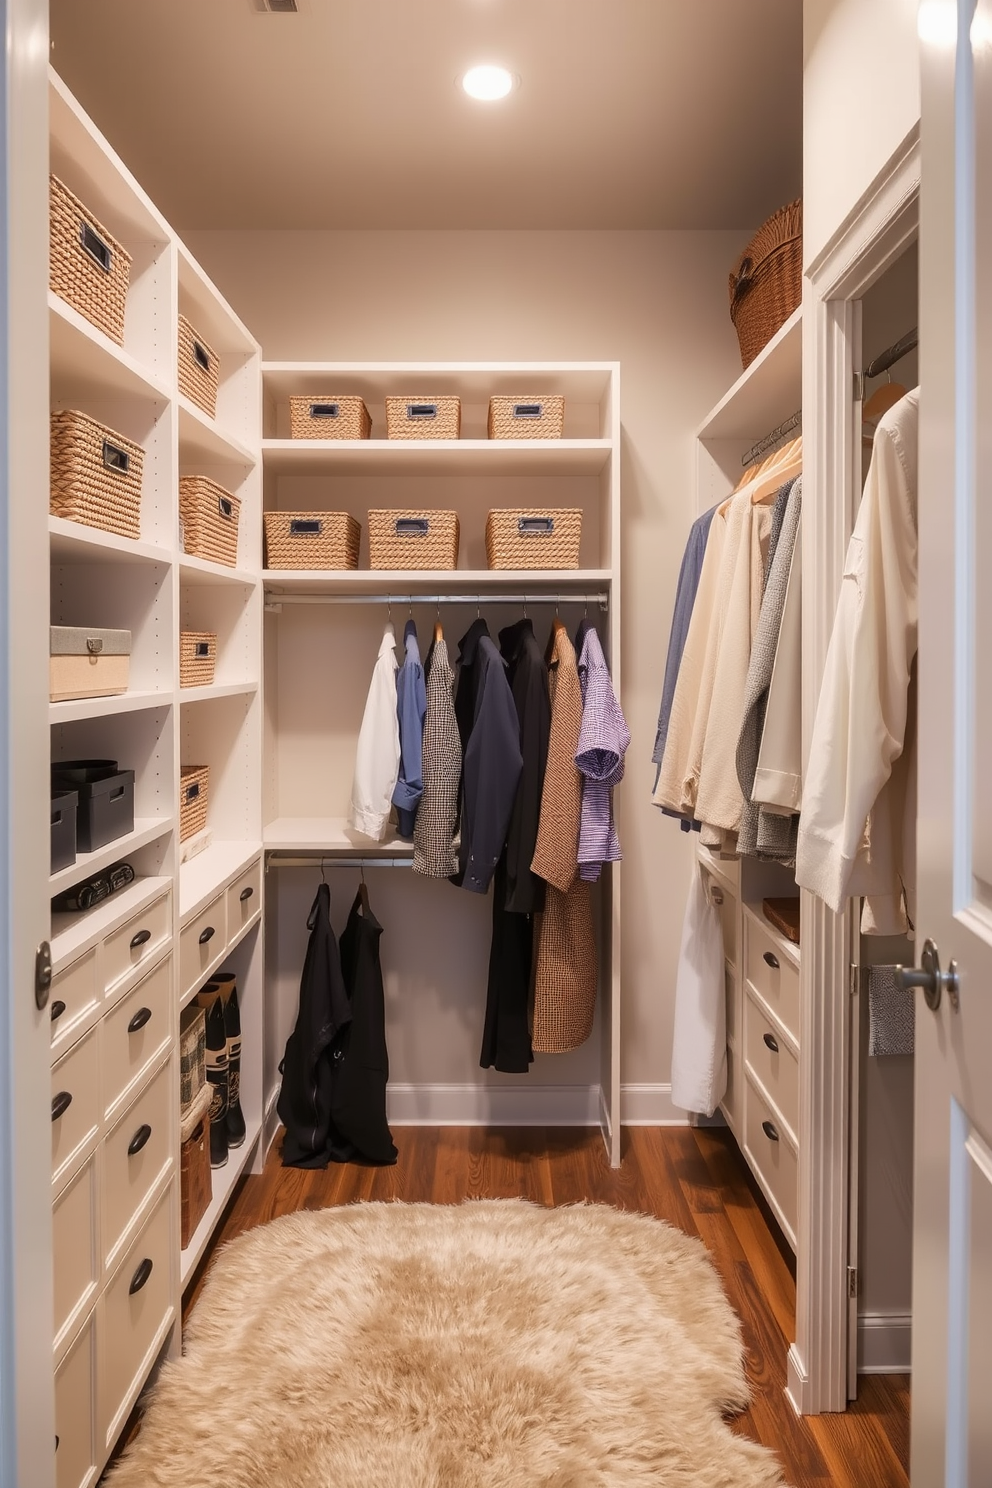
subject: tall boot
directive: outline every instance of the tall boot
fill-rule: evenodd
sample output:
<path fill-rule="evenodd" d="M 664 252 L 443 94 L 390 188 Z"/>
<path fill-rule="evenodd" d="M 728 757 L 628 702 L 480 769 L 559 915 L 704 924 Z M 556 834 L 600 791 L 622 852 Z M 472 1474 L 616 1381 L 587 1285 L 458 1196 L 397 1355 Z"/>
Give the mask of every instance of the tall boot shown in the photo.
<path fill-rule="evenodd" d="M 209 1115 L 210 1129 L 210 1160 L 212 1169 L 225 1165 L 228 1159 L 227 1111 L 228 1107 L 228 1060 L 224 1013 L 219 986 L 211 981 L 196 996 L 197 1005 L 204 1008 L 206 1015 L 206 1077 L 213 1090 Z"/>
<path fill-rule="evenodd" d="M 236 979 L 232 972 L 218 972 L 212 980 L 219 985 L 224 1014 L 227 1045 L 228 1079 L 228 1105 L 226 1121 L 229 1148 L 241 1147 L 246 1137 L 246 1125 L 240 1100 L 241 1040 L 241 1024 Z"/>

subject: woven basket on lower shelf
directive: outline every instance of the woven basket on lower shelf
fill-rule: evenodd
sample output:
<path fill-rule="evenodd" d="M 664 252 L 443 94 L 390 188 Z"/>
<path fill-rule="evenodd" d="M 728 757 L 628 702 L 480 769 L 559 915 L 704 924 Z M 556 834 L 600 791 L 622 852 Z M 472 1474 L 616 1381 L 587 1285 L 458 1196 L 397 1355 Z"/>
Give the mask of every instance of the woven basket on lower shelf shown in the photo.
<path fill-rule="evenodd" d="M 50 511 L 53 515 L 134 539 L 140 536 L 140 510 L 144 452 L 140 446 L 82 412 L 63 409 L 51 415 Z"/>
<path fill-rule="evenodd" d="M 126 303 L 131 259 L 129 254 L 79 199 L 53 174 L 49 183 L 50 231 L 49 282 L 51 290 L 119 345 L 123 345 Z"/>
<path fill-rule="evenodd" d="M 362 397 L 347 395 L 295 395 L 290 397 L 290 430 L 292 439 L 329 439 L 368 440 L 371 433 L 371 417 Z"/>
<path fill-rule="evenodd" d="M 205 1009 L 190 1003 L 180 1014 L 180 1097 L 181 1115 L 183 1119 L 189 1114 L 194 1100 L 198 1099 L 206 1082 L 205 1053 Z"/>
<path fill-rule="evenodd" d="M 231 567 L 237 566 L 240 500 L 215 482 L 203 476 L 186 476 L 179 479 L 179 507 L 182 526 L 184 551 L 190 555 Z"/>
<path fill-rule="evenodd" d="M 180 828 L 179 839 L 181 843 L 199 832 L 206 826 L 208 803 L 209 766 L 182 766 L 180 772 Z"/>
<path fill-rule="evenodd" d="M 402 397 L 390 396 L 385 399 L 387 434 L 388 439 L 458 439 L 460 434 L 461 406 L 459 396 L 406 396 Z"/>
<path fill-rule="evenodd" d="M 486 526 L 487 562 L 489 569 L 578 569 L 582 522 L 582 509 L 503 509 L 490 511 Z"/>
<path fill-rule="evenodd" d="M 500 396 L 490 398 L 487 425 L 488 437 L 495 440 L 518 439 L 560 439 L 563 432 L 565 400 L 563 396 Z"/>
<path fill-rule="evenodd" d="M 370 510 L 368 516 L 370 568 L 392 570 L 448 570 L 457 568 L 459 542 L 459 518 L 455 511 L 419 510 Z"/>
<path fill-rule="evenodd" d="M 179 391 L 192 401 L 211 418 L 215 418 L 219 378 L 219 359 L 216 353 L 182 314 L 178 316 L 178 381 Z"/>
<path fill-rule="evenodd" d="M 180 1181 L 181 1201 L 181 1249 L 186 1249 L 209 1206 L 212 1198 L 212 1184 L 210 1160 L 209 1115 L 212 1087 L 205 1083 L 190 1108 L 182 1117 L 180 1130 L 181 1146 Z"/>
<path fill-rule="evenodd" d="M 299 512 L 276 511 L 263 513 L 267 569 L 306 570 L 356 569 L 358 565 L 361 528 L 359 522 L 348 513 L 323 511 Z"/>
<path fill-rule="evenodd" d="M 800 304 L 802 296 L 802 202 L 800 198 L 773 214 L 758 231 L 738 260 L 729 278 L 730 311 L 738 336 L 743 367 L 747 368 Z"/>
<path fill-rule="evenodd" d="M 180 687 L 185 688 L 212 685 L 214 678 L 217 653 L 217 633 L 180 631 Z"/>

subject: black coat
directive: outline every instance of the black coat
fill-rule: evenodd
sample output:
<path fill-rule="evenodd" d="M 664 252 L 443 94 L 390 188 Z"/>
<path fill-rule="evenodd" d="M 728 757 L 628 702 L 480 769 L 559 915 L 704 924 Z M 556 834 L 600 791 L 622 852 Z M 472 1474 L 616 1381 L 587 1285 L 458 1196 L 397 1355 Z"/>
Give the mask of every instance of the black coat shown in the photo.
<path fill-rule="evenodd" d="M 388 1079 L 388 1058 L 385 1034 L 384 996 L 378 946 L 383 929 L 370 910 L 367 893 L 363 888 L 355 898 L 340 944 L 342 969 L 351 1005 L 351 1019 L 332 1051 L 340 1066 L 333 1088 L 332 1123 L 340 1139 L 367 1161 L 385 1164 L 395 1163 L 398 1156 L 386 1118 L 386 1087 Z"/>
<path fill-rule="evenodd" d="M 506 910 L 530 914 L 542 910 L 544 905 L 544 883 L 530 868 L 536 844 L 550 732 L 551 714 L 548 668 L 544 653 L 535 637 L 532 622 L 525 618 L 499 632 L 500 651 L 508 669 L 507 673 L 518 718 L 522 768 L 512 810 L 506 849 Z"/>
<path fill-rule="evenodd" d="M 507 675 L 506 666 L 489 635 L 484 621 L 477 620 L 460 643 L 455 696 L 455 709 L 463 751 L 459 869 L 452 881 L 476 893 L 486 893 L 504 847 L 522 765 L 517 714 Z"/>

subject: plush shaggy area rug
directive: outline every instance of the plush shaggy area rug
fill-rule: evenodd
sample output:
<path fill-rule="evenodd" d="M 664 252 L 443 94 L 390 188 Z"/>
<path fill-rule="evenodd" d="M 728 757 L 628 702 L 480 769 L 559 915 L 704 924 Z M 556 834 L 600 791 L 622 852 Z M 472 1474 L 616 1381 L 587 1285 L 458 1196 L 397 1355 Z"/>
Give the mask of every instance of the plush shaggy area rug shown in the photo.
<path fill-rule="evenodd" d="M 444 1206 L 373 1203 L 287 1216 L 246 1234 L 223 1249 L 189 1320 L 185 1357 L 164 1367 L 137 1438 L 109 1478 L 115 1488 L 502 1488 L 782 1488 L 772 1454 L 731 1432 L 722 1415 L 748 1402 L 739 1326 L 702 1244 L 659 1221 L 597 1205 L 550 1209 L 511 1199 Z"/>

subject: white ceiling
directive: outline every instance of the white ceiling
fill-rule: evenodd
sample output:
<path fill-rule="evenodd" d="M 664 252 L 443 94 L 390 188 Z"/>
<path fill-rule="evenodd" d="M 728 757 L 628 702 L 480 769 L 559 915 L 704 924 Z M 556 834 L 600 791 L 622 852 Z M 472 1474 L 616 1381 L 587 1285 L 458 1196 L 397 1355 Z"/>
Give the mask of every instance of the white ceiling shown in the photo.
<path fill-rule="evenodd" d="M 51 0 L 53 64 L 176 228 L 710 228 L 754 225 L 801 190 L 802 6 L 795 0 L 301 0 L 298 15 L 258 14 L 253 0 Z M 520 76 L 520 87 L 503 103 L 483 105 L 467 99 L 454 80 L 479 60 L 499 60 Z"/>

